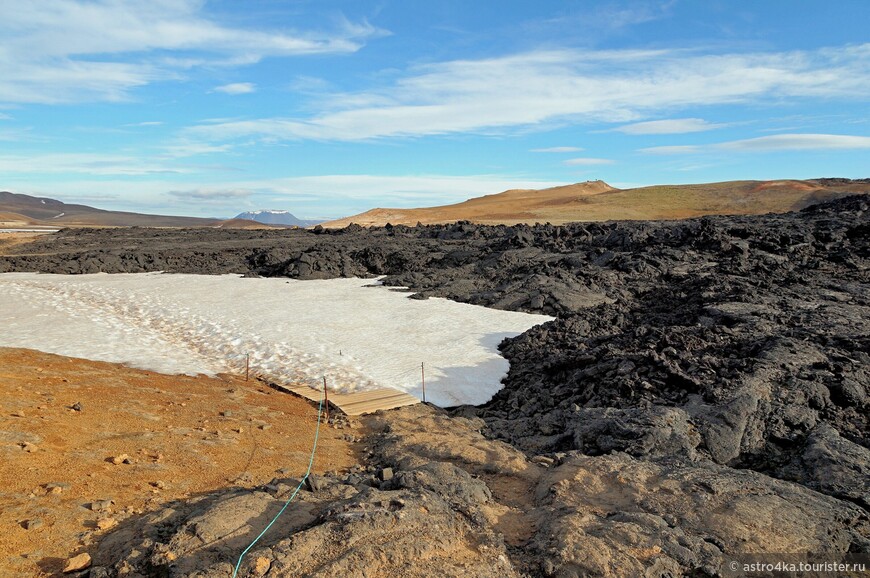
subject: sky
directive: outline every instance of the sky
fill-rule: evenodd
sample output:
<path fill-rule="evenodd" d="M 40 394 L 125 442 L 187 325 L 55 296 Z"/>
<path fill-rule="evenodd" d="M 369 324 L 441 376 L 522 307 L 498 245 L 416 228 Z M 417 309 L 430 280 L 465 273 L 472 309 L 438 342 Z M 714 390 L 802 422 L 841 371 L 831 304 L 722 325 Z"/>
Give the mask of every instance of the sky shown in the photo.
<path fill-rule="evenodd" d="M 0 190 L 50 197 L 107 209 L 222 218 L 253 209 L 287 210 L 302 218 L 334 218 L 378 207 L 411 207 L 447 204 L 512 188 L 540 188 L 599 178 L 617 187 L 752 179 L 870 177 L 870 3 L 865 0 L 606 0 L 436 0 L 148 0 L 0 0 Z"/>

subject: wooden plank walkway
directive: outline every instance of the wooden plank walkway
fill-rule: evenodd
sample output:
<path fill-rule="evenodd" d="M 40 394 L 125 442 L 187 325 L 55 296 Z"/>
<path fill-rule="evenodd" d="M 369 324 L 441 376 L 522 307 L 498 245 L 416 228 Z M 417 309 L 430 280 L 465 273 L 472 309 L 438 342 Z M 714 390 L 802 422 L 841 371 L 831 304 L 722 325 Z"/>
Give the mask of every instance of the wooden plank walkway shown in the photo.
<path fill-rule="evenodd" d="M 349 416 L 356 416 L 375 412 L 379 410 L 385 410 L 417 404 L 420 400 L 408 394 L 392 388 L 379 388 L 379 389 L 350 393 L 351 394 L 329 393 L 328 399 L 330 404 Z M 315 402 L 319 402 L 322 395 L 321 391 L 304 385 L 289 386 L 272 384 L 273 387 L 279 390 L 295 394 Z"/>

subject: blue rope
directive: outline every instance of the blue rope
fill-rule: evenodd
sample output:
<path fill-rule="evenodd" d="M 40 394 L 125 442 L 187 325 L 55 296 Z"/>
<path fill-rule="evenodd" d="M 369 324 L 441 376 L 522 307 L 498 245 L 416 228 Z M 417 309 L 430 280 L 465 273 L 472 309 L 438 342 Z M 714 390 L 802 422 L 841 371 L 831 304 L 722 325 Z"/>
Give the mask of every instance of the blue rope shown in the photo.
<path fill-rule="evenodd" d="M 307 470 L 299 484 L 280 510 L 263 530 L 241 554 L 235 567 L 232 578 L 236 578 L 244 557 L 249 551 L 263 536 L 284 512 L 296 496 L 306 480 L 309 476 L 312 468 L 319 436 L 319 432 L 324 395 L 321 393 L 320 401 L 318 409 L 318 415 L 314 441 Z"/>

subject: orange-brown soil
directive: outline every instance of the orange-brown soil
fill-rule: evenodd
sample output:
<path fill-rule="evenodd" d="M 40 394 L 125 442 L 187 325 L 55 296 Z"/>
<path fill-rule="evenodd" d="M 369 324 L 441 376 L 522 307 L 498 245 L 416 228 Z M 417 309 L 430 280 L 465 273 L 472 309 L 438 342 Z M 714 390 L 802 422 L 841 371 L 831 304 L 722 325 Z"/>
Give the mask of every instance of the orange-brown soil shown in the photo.
<path fill-rule="evenodd" d="M 237 376 L 222 375 L 216 378 L 164 375 L 118 365 L 57 356 L 29 350 L 0 348 L 0 495 L 0 576 L 44 576 L 58 574 L 67 558 L 84 550 L 114 523 L 171 501 L 232 485 L 252 486 L 268 482 L 277 475 L 302 477 L 307 466 L 317 418 L 317 407 L 309 402 Z M 323 425 L 313 471 L 342 471 L 357 463 L 355 445 L 344 440 L 347 432 Z"/>
<path fill-rule="evenodd" d="M 866 183 L 828 185 L 813 181 L 782 180 L 778 181 L 736 181 L 691 185 L 665 185 L 618 190 L 599 180 L 540 190 L 512 190 L 470 199 L 458 204 L 424 208 L 400 209 L 379 208 L 323 224 L 326 228 L 341 228 L 353 223 L 365 226 L 382 226 L 388 223 L 405 225 L 445 223 L 466 220 L 482 224 L 508 224 L 546 222 L 557 224 L 580 221 L 632 220 L 670 220 L 720 214 L 744 215 L 788 212 L 851 193 L 867 193 L 870 189 Z"/>
<path fill-rule="evenodd" d="M 47 233 L 35 232 L 16 232 L 14 233 L 0 233 L 0 255 L 6 255 L 12 253 L 15 247 L 32 241 Z"/>

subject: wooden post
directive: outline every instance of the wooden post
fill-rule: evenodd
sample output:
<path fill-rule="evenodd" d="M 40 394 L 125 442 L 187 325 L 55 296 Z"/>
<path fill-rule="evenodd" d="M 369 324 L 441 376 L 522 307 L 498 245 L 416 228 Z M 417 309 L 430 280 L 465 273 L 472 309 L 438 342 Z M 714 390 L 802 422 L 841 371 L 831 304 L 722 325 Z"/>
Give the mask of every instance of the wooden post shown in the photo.
<path fill-rule="evenodd" d="M 246 364 L 245 381 L 249 381 L 250 358 L 250 354 L 246 352 Z"/>
<path fill-rule="evenodd" d="M 426 402 L 425 383 L 425 373 L 424 364 L 425 363 L 421 362 L 421 367 L 422 389 L 422 400 L 424 404 Z"/>
<path fill-rule="evenodd" d="M 325 376 L 323 378 L 324 397 L 325 415 L 326 419 L 325 420 L 328 424 L 329 418 L 329 406 L 328 395 L 327 384 Z"/>

